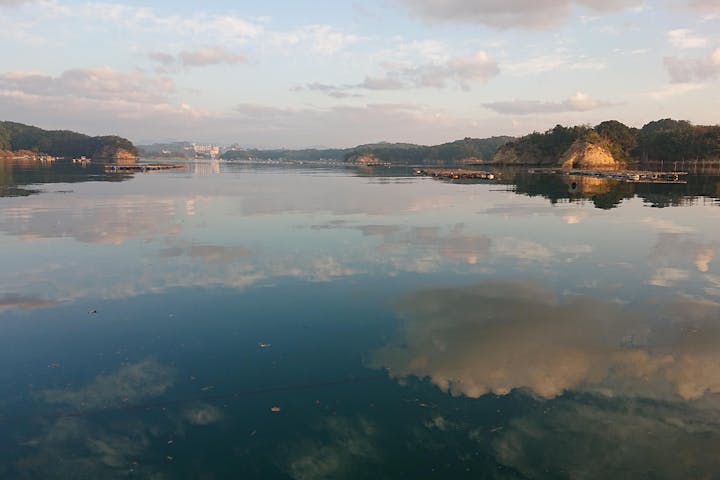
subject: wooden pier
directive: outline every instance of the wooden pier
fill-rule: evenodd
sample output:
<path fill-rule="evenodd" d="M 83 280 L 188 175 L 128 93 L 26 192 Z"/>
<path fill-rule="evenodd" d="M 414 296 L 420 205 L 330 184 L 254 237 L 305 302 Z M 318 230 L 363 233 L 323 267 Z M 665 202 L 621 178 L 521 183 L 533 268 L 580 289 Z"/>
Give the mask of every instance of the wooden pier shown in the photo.
<path fill-rule="evenodd" d="M 496 178 L 496 174 L 490 172 L 477 170 L 465 169 L 430 168 L 432 169 L 416 169 L 415 172 L 416 175 L 430 176 L 438 178 L 453 179 L 457 180 L 464 179 L 477 179 L 492 180 Z"/>
<path fill-rule="evenodd" d="M 615 180 L 624 182 L 641 183 L 686 183 L 684 178 L 689 172 L 675 171 L 668 172 L 664 171 L 619 170 L 594 170 L 572 169 L 536 168 L 528 170 L 529 173 L 561 174 L 563 175 L 599 178 Z"/>
<path fill-rule="evenodd" d="M 111 164 L 113 165 L 105 165 L 105 171 L 112 173 L 128 173 L 145 172 L 165 170 L 185 168 L 185 165 L 177 164 L 142 164 L 120 165 Z"/>

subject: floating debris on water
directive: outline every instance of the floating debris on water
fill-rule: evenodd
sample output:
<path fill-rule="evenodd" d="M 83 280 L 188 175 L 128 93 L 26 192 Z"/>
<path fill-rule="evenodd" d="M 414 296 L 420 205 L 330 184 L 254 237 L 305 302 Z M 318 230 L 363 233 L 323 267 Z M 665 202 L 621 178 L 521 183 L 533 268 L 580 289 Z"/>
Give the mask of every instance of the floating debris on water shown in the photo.
<path fill-rule="evenodd" d="M 570 176 L 575 176 L 601 178 L 615 180 L 632 183 L 686 183 L 682 178 L 688 175 L 688 172 L 676 171 L 665 172 L 661 171 L 610 170 L 565 169 L 557 168 L 536 168 L 527 170 L 530 174 L 562 174 Z"/>
<path fill-rule="evenodd" d="M 433 169 L 416 169 L 415 172 L 416 175 L 430 176 L 439 178 L 454 179 L 479 179 L 492 180 L 496 178 L 496 174 L 491 172 L 478 170 L 464 169 L 431 168 Z"/>
<path fill-rule="evenodd" d="M 175 164 L 145 164 L 123 165 L 113 165 L 105 165 L 105 171 L 112 173 L 143 172 L 185 168 L 185 165 Z"/>

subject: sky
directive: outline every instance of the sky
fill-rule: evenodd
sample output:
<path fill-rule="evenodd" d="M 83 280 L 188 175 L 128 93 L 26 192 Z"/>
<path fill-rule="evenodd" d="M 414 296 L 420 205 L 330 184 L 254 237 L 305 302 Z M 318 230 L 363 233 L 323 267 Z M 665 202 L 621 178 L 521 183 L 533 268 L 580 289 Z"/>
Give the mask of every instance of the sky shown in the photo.
<path fill-rule="evenodd" d="M 216 1 L 94 2 L 63 0 L 0 0 L 0 118 L 52 129 L 70 129 L 94 135 L 119 134 L 137 143 L 189 141 L 260 147 L 346 147 L 378 141 L 435 144 L 466 137 L 517 135 L 546 130 L 556 125 L 595 124 L 612 118 L 637 128 L 650 121 L 667 117 L 714 125 L 720 123 L 720 0 L 422 0 Z"/>

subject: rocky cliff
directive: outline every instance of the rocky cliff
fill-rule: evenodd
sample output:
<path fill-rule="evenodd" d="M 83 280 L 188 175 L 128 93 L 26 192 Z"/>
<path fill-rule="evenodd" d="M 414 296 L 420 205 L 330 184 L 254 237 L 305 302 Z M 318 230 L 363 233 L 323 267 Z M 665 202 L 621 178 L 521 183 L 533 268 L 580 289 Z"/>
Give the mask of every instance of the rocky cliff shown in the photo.
<path fill-rule="evenodd" d="M 609 150 L 603 146 L 578 138 L 559 160 L 560 165 L 564 168 L 585 168 L 589 169 L 596 168 L 617 168 L 622 166 L 613 156 Z"/>
<path fill-rule="evenodd" d="M 92 159 L 113 160 L 124 163 L 137 161 L 138 155 L 132 151 L 122 148 L 118 148 L 114 146 L 106 146 L 101 148 L 92 154 Z"/>

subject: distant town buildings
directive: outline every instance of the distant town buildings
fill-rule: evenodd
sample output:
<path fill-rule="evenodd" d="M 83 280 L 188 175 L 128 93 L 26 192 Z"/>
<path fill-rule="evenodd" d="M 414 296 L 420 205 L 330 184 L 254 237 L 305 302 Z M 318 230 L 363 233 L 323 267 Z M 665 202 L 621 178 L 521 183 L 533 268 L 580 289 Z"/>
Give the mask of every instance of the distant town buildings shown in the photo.
<path fill-rule="evenodd" d="M 195 158 L 206 158 L 215 159 L 220 155 L 221 147 L 219 146 L 208 144 L 192 144 L 185 147 L 185 150 L 191 152 Z"/>

